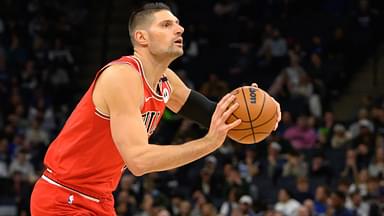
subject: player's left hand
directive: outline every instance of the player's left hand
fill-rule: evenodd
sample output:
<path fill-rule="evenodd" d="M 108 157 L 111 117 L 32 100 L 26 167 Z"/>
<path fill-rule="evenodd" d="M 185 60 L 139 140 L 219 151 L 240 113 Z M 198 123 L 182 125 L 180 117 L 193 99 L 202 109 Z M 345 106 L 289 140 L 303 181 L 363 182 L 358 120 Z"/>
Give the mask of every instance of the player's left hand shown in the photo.
<path fill-rule="evenodd" d="M 276 130 L 281 119 L 281 113 L 280 104 L 272 97 L 271 97 L 276 104 L 278 110 L 277 111 L 278 117 L 274 128 L 274 132 Z M 258 85 L 255 83 L 250 84 L 252 85 L 252 87 L 258 88 Z"/>

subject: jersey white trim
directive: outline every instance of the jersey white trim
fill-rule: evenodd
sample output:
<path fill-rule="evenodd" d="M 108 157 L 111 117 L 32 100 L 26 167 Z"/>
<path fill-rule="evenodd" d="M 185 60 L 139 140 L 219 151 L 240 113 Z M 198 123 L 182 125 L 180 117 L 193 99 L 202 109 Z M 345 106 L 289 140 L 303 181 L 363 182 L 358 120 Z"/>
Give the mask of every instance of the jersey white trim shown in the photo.
<path fill-rule="evenodd" d="M 110 118 L 102 115 L 97 111 L 95 111 L 95 114 L 99 117 L 105 120 L 110 120 Z"/>
<path fill-rule="evenodd" d="M 105 113 L 99 109 L 100 108 L 95 107 L 96 111 L 103 115 L 107 117 L 110 117 L 110 115 Z"/>
<path fill-rule="evenodd" d="M 153 95 L 156 96 L 154 98 L 160 101 L 163 101 L 163 96 L 158 94 L 155 90 L 153 90 L 146 77 L 144 72 L 144 68 L 142 63 L 140 59 L 134 56 L 132 56 L 134 60 L 136 60 L 138 63 L 139 64 L 142 75 L 145 81 L 145 82 Z M 159 83 L 158 81 L 157 86 L 159 86 L 160 81 Z M 157 97 L 158 97 L 159 98 L 155 98 Z"/>
<path fill-rule="evenodd" d="M 56 182 L 44 175 L 42 175 L 41 178 L 47 182 L 58 187 L 65 189 L 69 191 L 77 194 L 85 198 L 94 202 L 95 202 L 99 203 L 100 201 L 100 200 L 90 196 L 84 194 L 69 188 Z"/>

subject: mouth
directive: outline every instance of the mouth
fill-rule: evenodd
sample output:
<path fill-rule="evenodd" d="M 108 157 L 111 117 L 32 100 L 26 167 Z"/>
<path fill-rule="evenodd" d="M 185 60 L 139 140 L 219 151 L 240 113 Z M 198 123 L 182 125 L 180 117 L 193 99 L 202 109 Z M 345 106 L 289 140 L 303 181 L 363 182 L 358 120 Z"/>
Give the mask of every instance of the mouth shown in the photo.
<path fill-rule="evenodd" d="M 183 45 L 183 39 L 181 38 L 178 39 L 173 42 L 178 46 L 182 47 Z"/>

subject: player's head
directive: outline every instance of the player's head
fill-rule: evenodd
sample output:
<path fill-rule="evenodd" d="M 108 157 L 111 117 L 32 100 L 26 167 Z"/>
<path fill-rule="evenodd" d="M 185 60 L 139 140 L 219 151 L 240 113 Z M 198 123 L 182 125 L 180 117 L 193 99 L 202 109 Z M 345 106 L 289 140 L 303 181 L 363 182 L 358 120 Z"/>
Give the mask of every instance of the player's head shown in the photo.
<path fill-rule="evenodd" d="M 132 13 L 129 22 L 129 31 L 131 42 L 135 49 L 142 48 L 146 48 L 152 55 L 161 56 L 165 55 L 173 57 L 178 57 L 183 54 L 182 45 L 183 47 L 182 34 L 184 30 L 182 26 L 180 26 L 179 21 L 166 4 L 156 2 L 158 3 L 148 3 Z"/>

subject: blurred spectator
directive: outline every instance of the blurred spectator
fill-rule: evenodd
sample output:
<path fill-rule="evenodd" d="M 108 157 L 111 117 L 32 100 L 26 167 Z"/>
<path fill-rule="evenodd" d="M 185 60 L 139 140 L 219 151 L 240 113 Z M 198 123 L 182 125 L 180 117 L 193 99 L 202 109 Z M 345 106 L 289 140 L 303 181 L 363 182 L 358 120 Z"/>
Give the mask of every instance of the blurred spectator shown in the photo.
<path fill-rule="evenodd" d="M 380 179 L 376 177 L 370 177 L 367 182 L 367 189 L 368 193 L 367 195 L 367 199 L 371 201 L 379 201 L 381 196 L 382 198 L 383 196 L 383 186 L 380 185 Z"/>
<path fill-rule="evenodd" d="M 180 204 L 180 211 L 178 215 L 181 216 L 190 216 L 191 214 L 191 205 L 189 201 L 185 200 L 183 200 Z"/>
<path fill-rule="evenodd" d="M 286 163 L 284 164 L 283 169 L 283 173 L 282 175 L 286 177 L 303 177 L 307 176 L 308 172 L 308 166 L 306 162 L 304 161 L 303 160 L 302 156 L 297 152 L 290 152 L 288 155 L 288 159 Z"/>
<path fill-rule="evenodd" d="M 348 194 L 349 193 L 349 189 L 351 185 L 351 180 L 350 180 L 346 178 L 339 178 L 335 190 L 342 192 L 345 194 Z"/>
<path fill-rule="evenodd" d="M 374 131 L 372 122 L 366 119 L 361 119 L 363 120 L 359 120 L 359 131 L 356 137 L 353 138 L 352 143 L 353 147 L 357 147 L 360 143 L 366 144 L 370 146 L 370 148 L 374 148 L 374 140 L 373 131 Z"/>
<path fill-rule="evenodd" d="M 241 176 L 238 170 L 233 167 L 229 165 L 230 166 L 226 166 L 226 169 L 228 170 L 224 170 L 225 180 L 222 190 L 223 192 L 224 190 L 225 194 L 228 194 L 231 188 L 236 187 L 239 191 L 240 194 L 249 193 L 249 184 L 245 179 L 241 178 Z"/>
<path fill-rule="evenodd" d="M 40 96 L 37 96 L 35 100 L 36 100 L 35 103 L 31 104 L 28 111 L 28 119 L 30 122 L 38 120 L 41 121 L 41 126 L 42 130 L 46 131 L 48 136 L 51 134 L 49 133 L 55 132 L 55 131 L 57 127 L 56 123 L 55 114 L 52 106 L 42 95 L 38 95 Z M 49 143 L 43 142 L 47 145 Z"/>
<path fill-rule="evenodd" d="M 145 194 L 144 194 L 142 203 L 141 204 L 140 211 L 136 214 L 134 215 L 139 216 L 151 216 L 153 214 L 154 200 L 151 194 L 147 193 Z"/>
<path fill-rule="evenodd" d="M 256 216 L 256 215 L 253 209 L 253 201 L 251 197 L 252 196 L 246 195 L 242 195 L 244 196 L 241 196 L 238 202 L 239 202 L 239 208 L 242 214 L 242 215 L 247 216 Z"/>
<path fill-rule="evenodd" d="M 369 114 L 367 110 L 363 108 L 359 110 L 357 116 L 357 121 L 353 122 L 349 127 L 349 131 L 353 139 L 359 135 L 360 131 L 360 127 L 366 125 L 369 129 L 373 131 L 374 130 L 374 126 L 372 122 L 369 119 L 368 121 Z"/>
<path fill-rule="evenodd" d="M 216 209 L 212 203 L 204 203 L 201 208 L 201 216 L 215 216 L 217 215 L 216 210 Z"/>
<path fill-rule="evenodd" d="M 285 161 L 281 155 L 280 154 L 281 150 L 281 146 L 279 143 L 275 142 L 271 142 L 268 146 L 268 151 L 267 155 L 261 162 L 261 167 L 263 175 L 273 180 L 273 182 L 276 182 L 278 178 L 282 175 L 283 167 Z"/>
<path fill-rule="evenodd" d="M 321 54 L 325 53 L 323 42 L 323 41 L 320 35 L 314 35 L 311 40 L 311 44 L 310 49 L 309 48 L 310 53 L 316 53 Z"/>
<path fill-rule="evenodd" d="M 384 178 L 384 147 L 380 146 L 379 146 L 376 148 L 375 155 L 372 159 L 371 163 L 370 163 L 368 171 L 369 171 L 369 175 L 375 177 L 379 177 Z"/>
<path fill-rule="evenodd" d="M 351 136 L 348 131 L 347 133 L 345 126 L 341 124 L 336 124 L 333 128 L 333 135 L 331 138 L 331 144 L 332 148 L 336 149 L 348 146 L 351 139 Z"/>
<path fill-rule="evenodd" d="M 135 212 L 136 201 L 132 196 L 131 197 L 127 191 L 120 191 L 116 200 L 116 211 L 117 215 L 121 216 L 132 215 L 134 211 Z"/>
<path fill-rule="evenodd" d="M 183 199 L 181 195 L 174 193 L 176 194 L 173 194 L 169 196 L 170 202 L 170 206 L 169 208 L 172 215 L 178 215 L 180 212 L 180 208 L 181 204 L 183 201 Z"/>
<path fill-rule="evenodd" d="M 297 216 L 310 216 L 311 214 L 311 213 L 308 208 L 307 208 L 304 206 L 300 206 L 297 211 Z"/>
<path fill-rule="evenodd" d="M 228 93 L 229 89 L 228 84 L 226 81 L 220 79 L 216 74 L 212 73 L 210 73 L 208 79 L 205 83 L 203 83 L 201 87 L 200 92 L 212 100 L 217 101 L 227 93 Z"/>
<path fill-rule="evenodd" d="M 325 215 L 325 214 L 327 210 L 327 201 L 330 195 L 330 191 L 328 187 L 324 185 L 321 185 L 317 186 L 315 191 L 314 208 L 314 214 L 317 215 Z"/>
<path fill-rule="evenodd" d="M 54 42 L 54 48 L 48 52 L 48 58 L 51 63 L 60 67 L 64 67 L 73 66 L 74 62 L 74 59 L 72 54 L 69 49 L 68 50 L 64 44 L 63 45 L 63 40 L 60 38 L 56 38 Z"/>
<path fill-rule="evenodd" d="M 10 175 L 13 175 L 13 173 L 18 172 L 20 173 L 22 178 L 27 181 L 33 182 L 35 181 L 37 177 L 35 174 L 34 168 L 32 164 L 29 162 L 28 157 L 28 152 L 25 150 L 22 149 L 17 152 L 16 156 L 12 161 L 10 165 L 9 170 Z"/>
<path fill-rule="evenodd" d="M 198 216 L 202 215 L 203 206 L 208 203 L 208 201 L 205 195 L 200 191 L 194 191 L 193 193 L 193 197 L 194 205 L 191 212 L 191 216 Z"/>
<path fill-rule="evenodd" d="M 361 195 L 361 196 L 365 197 L 367 194 L 368 193 L 367 188 L 367 183 L 369 176 L 368 171 L 367 169 L 363 169 L 359 171 L 358 177 L 355 182 L 351 184 L 348 190 L 351 194 L 352 193 L 356 191 L 359 191 Z"/>
<path fill-rule="evenodd" d="M 285 39 L 281 34 L 279 29 L 275 28 L 273 29 L 272 30 L 268 24 L 265 29 L 266 33 L 265 31 L 264 39 L 262 43 L 261 47 L 258 52 L 258 55 L 263 57 L 269 61 L 271 61 L 271 64 L 275 64 L 277 67 L 282 65 L 283 63 L 284 58 L 288 53 L 288 48 L 287 43 Z"/>
<path fill-rule="evenodd" d="M 8 164 L 9 160 L 8 153 L 8 143 L 6 139 L 1 137 L 0 138 L 0 178 L 4 177 L 8 177 Z"/>
<path fill-rule="evenodd" d="M 358 143 L 356 150 L 355 148 L 356 153 L 357 163 L 358 169 L 364 169 L 368 168 L 370 161 L 371 163 L 372 156 L 373 154 L 370 146 L 374 145 L 374 143 L 367 144 L 365 143 L 360 143 L 359 145 Z"/>
<path fill-rule="evenodd" d="M 293 198 L 299 202 L 301 203 L 305 203 L 303 202 L 308 199 L 312 200 L 313 198 L 313 196 L 311 192 L 310 191 L 310 187 L 308 178 L 304 177 L 298 177 L 296 181 L 296 188 L 294 192 L 293 193 Z"/>
<path fill-rule="evenodd" d="M 291 91 L 292 95 L 303 97 L 308 101 L 309 110 L 312 115 L 318 118 L 320 118 L 322 114 L 322 106 L 319 95 L 314 92 L 314 85 L 310 79 L 309 75 L 303 74 L 300 78 L 299 82 Z"/>
<path fill-rule="evenodd" d="M 290 65 L 282 70 L 281 72 L 276 78 L 269 90 L 269 93 L 274 96 L 281 94 L 281 92 L 285 86 L 288 88 L 290 94 L 295 94 L 295 91 L 298 87 L 302 76 L 306 75 L 306 73 L 300 64 L 300 60 L 298 56 L 296 54 L 292 54 L 290 57 Z"/>
<path fill-rule="evenodd" d="M 315 92 L 319 93 L 323 98 L 325 95 L 325 89 L 324 82 L 326 73 L 321 56 L 319 53 L 312 53 L 310 57 L 310 62 L 308 66 L 306 68 L 306 72 L 307 70 L 309 76 L 312 80 L 314 84 Z"/>
<path fill-rule="evenodd" d="M 228 195 L 226 199 L 221 205 L 219 212 L 219 216 L 230 216 L 233 209 L 239 208 L 238 207 L 238 201 L 239 197 L 238 191 L 236 187 L 234 187 L 230 189 Z"/>
<path fill-rule="evenodd" d="M 8 177 L 8 171 L 7 164 L 4 162 L 6 161 L 0 160 L 0 178 Z"/>
<path fill-rule="evenodd" d="M 280 189 L 278 195 L 278 201 L 275 205 L 275 210 L 283 214 L 284 215 L 296 215 L 298 210 L 301 205 L 300 204 L 297 200 L 293 199 L 289 191 L 288 190 L 283 188 L 284 189 Z"/>
<path fill-rule="evenodd" d="M 310 215 L 314 215 L 315 213 L 314 203 L 313 200 L 309 199 L 308 199 L 303 202 L 303 206 L 301 207 L 304 207 L 308 210 L 303 212 L 303 213 L 307 213 L 306 212 Z M 300 212 L 297 213 L 300 214 Z"/>
<path fill-rule="evenodd" d="M 280 122 L 276 132 L 278 136 L 282 136 L 288 128 L 289 128 L 294 125 L 292 114 L 290 112 L 286 111 L 282 111 L 282 118 Z"/>
<path fill-rule="evenodd" d="M 170 212 L 165 208 L 163 207 L 158 207 L 156 210 L 155 214 L 153 215 L 158 216 L 171 216 Z"/>
<path fill-rule="evenodd" d="M 376 134 L 379 136 L 384 137 L 384 107 L 376 107 L 376 106 L 372 108 L 372 117 L 374 125 L 375 133 Z"/>
<path fill-rule="evenodd" d="M 26 142 L 37 145 L 35 144 L 43 143 L 46 147 L 49 143 L 49 136 L 45 129 L 44 131 L 42 128 L 41 124 L 42 123 L 35 119 L 34 121 L 33 119 L 30 126 L 31 127 L 26 130 L 26 136 L 25 134 Z"/>
<path fill-rule="evenodd" d="M 256 159 L 256 154 L 254 150 L 252 149 L 246 149 L 245 152 L 245 156 L 244 161 L 240 161 L 238 167 L 238 169 L 240 172 L 241 177 L 247 181 L 249 183 L 252 181 L 253 177 L 259 174 L 259 163 Z"/>
<path fill-rule="evenodd" d="M 323 184 L 330 184 L 332 179 L 332 169 L 328 162 L 327 160 L 326 162 L 324 155 L 321 153 L 316 153 L 312 159 L 312 162 L 310 166 L 309 172 L 309 176 L 311 181 L 315 181 L 318 185 L 320 183 Z"/>
<path fill-rule="evenodd" d="M 323 116 L 322 121 L 319 126 L 318 131 L 318 136 L 319 142 L 321 147 L 328 147 L 329 145 L 330 140 L 332 136 L 333 130 L 334 125 L 336 124 L 334 114 L 333 112 L 328 111 L 326 112 L 325 112 Z"/>
<path fill-rule="evenodd" d="M 358 169 L 357 165 L 356 154 L 354 150 L 352 149 L 348 149 L 346 153 L 346 159 L 344 167 L 344 169 L 341 173 L 341 177 L 347 178 L 352 181 L 354 181 L 356 178 L 357 180 L 358 173 Z"/>
<path fill-rule="evenodd" d="M 355 212 L 356 215 L 369 215 L 369 204 L 364 201 L 363 200 L 361 193 L 357 190 L 350 194 L 350 199 L 348 199 L 345 205 L 347 209 L 348 209 L 353 212 Z"/>
<path fill-rule="evenodd" d="M 216 185 L 217 187 L 217 183 L 215 183 L 212 176 L 213 174 L 213 172 L 207 168 L 203 168 L 200 172 L 200 176 L 197 180 L 194 187 L 194 191 L 196 191 L 197 190 L 202 192 L 205 196 L 209 197 L 213 197 L 217 196 L 218 191 L 217 190 Z"/>
<path fill-rule="evenodd" d="M 306 116 L 299 116 L 296 122 L 296 125 L 291 127 L 286 130 L 284 134 L 284 138 L 290 141 L 291 145 L 297 150 L 309 149 L 313 149 L 315 146 L 317 137 L 316 134 L 315 130 L 308 125 L 308 117 Z"/>
<path fill-rule="evenodd" d="M 353 216 L 355 215 L 352 211 L 348 210 L 345 206 L 346 196 L 343 192 L 339 191 L 334 191 L 336 192 L 332 192 L 331 197 L 330 206 L 328 207 L 331 207 L 327 209 L 327 214 L 330 214 L 336 216 Z"/>
<path fill-rule="evenodd" d="M 29 212 L 29 194 L 30 194 L 32 190 L 32 186 L 29 179 L 25 179 L 24 174 L 17 170 L 11 173 L 12 183 L 12 185 L 11 192 L 17 205 L 18 211 L 20 215 L 27 215 Z"/>

